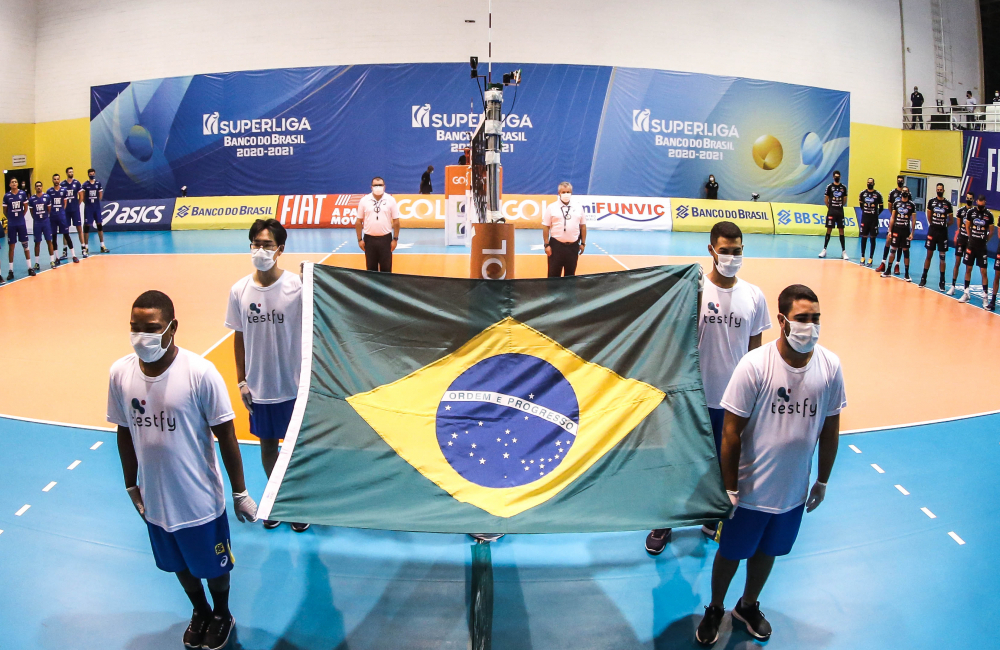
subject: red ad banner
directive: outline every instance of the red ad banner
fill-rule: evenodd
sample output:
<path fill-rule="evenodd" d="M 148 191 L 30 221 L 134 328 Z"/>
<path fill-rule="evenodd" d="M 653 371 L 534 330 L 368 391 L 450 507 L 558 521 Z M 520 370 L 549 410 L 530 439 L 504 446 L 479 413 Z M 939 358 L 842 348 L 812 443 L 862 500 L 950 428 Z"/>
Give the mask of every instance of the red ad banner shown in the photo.
<path fill-rule="evenodd" d="M 364 194 L 309 194 L 305 195 L 283 195 L 278 198 L 277 220 L 287 228 L 353 228 L 358 217 L 357 209 L 359 201 Z"/>

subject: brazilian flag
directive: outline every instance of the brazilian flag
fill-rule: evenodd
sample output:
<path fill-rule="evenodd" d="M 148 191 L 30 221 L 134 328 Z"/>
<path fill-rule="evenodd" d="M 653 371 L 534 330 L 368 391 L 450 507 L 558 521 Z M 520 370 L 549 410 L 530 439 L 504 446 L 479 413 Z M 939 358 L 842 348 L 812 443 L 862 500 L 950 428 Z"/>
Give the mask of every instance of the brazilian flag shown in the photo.
<path fill-rule="evenodd" d="M 304 279 L 302 375 L 292 423 L 261 503 L 261 517 L 328 525 L 413 531 L 527 533 L 633 530 L 694 525 L 724 516 L 730 505 L 720 477 L 698 364 L 697 337 L 699 266 L 667 266 L 563 279 L 471 280 L 410 276 L 306 265 Z"/>

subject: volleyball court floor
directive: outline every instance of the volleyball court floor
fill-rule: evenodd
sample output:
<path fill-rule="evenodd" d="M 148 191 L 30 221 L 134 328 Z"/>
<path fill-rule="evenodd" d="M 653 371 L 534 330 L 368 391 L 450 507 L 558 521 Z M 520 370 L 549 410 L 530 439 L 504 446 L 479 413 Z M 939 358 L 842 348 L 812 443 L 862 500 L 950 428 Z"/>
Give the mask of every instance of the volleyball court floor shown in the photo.
<path fill-rule="evenodd" d="M 1000 526 L 1000 398 L 993 369 L 1000 347 L 994 315 L 941 294 L 858 267 L 858 240 L 848 243 L 853 262 L 817 259 L 818 237 L 747 235 L 743 278 L 763 287 L 774 319 L 777 294 L 787 283 L 804 282 L 818 293 L 823 314 L 822 343 L 842 357 L 849 399 L 839 455 L 824 505 L 806 517 L 793 553 L 778 560 L 760 601 L 775 631 L 767 645 L 777 648 L 887 648 L 998 647 L 992 619 L 1000 612 L 995 552 Z M 108 233 L 110 253 L 0 287 L 0 321 L 5 361 L 0 404 L 0 648 L 178 648 L 191 608 L 175 578 L 155 569 L 145 529 L 124 492 L 114 435 L 104 421 L 108 369 L 113 360 L 131 351 L 127 334 L 130 302 L 144 289 L 161 288 L 176 301 L 179 345 L 207 355 L 235 385 L 231 339 L 222 325 L 229 286 L 251 270 L 245 232 Z M 231 522 L 235 560 L 231 601 L 242 648 L 467 648 L 468 586 L 471 540 L 464 536 L 314 527 L 302 534 Z M 643 548 L 646 531 L 598 534 L 510 535 L 493 544 L 495 591 L 493 648 L 697 648 L 692 635 L 710 595 L 710 572 L 716 546 L 696 529 L 680 529 L 663 555 L 652 559 Z M 707 234 L 591 232 L 579 273 L 598 273 L 665 263 L 706 262 Z M 465 250 L 441 246 L 441 231 L 405 229 L 394 263 L 397 272 L 467 277 Z M 361 268 L 353 231 L 291 231 L 282 266 L 293 270 L 304 260 Z M 517 231 L 517 277 L 545 275 L 539 231 Z M 258 498 L 266 484 L 256 445 L 242 445 L 249 490 Z M 750 648 L 756 643 L 742 630 L 732 631 L 727 617 L 717 648 Z M 925 250 L 915 245 L 910 273 L 918 280 Z M 730 609 L 741 593 L 742 570 L 726 600 Z M 246 417 L 237 404 L 239 432 L 246 438 Z M 14 267 L 23 276 L 23 258 Z"/>

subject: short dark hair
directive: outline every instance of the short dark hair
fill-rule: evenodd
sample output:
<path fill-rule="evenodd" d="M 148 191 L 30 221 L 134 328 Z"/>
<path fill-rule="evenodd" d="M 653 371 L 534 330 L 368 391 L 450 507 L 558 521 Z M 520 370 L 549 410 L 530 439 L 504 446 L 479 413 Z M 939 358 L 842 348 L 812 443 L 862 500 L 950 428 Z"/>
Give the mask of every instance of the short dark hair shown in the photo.
<path fill-rule="evenodd" d="M 283 225 L 278 221 L 272 218 L 264 220 L 258 219 L 253 223 L 249 231 L 249 239 L 252 243 L 255 238 L 262 230 L 267 229 L 271 234 L 278 246 L 283 246 L 287 239 L 287 232 Z"/>
<path fill-rule="evenodd" d="M 377 180 L 379 180 L 383 182 L 383 184 L 385 183 L 384 179 L 382 177 L 376 176 L 374 177 L 373 177 L 371 182 L 373 183 Z"/>
<path fill-rule="evenodd" d="M 168 322 L 174 320 L 174 306 L 171 299 L 164 293 L 157 290 L 148 290 L 141 294 L 133 303 L 132 309 L 156 309 L 160 311 L 163 316 Z"/>
<path fill-rule="evenodd" d="M 838 170 L 834 170 L 833 173 L 833 175 L 841 175 L 841 172 Z"/>
<path fill-rule="evenodd" d="M 939 182 L 940 183 L 937 183 L 935 187 L 944 187 L 944 184 Z"/>
<path fill-rule="evenodd" d="M 72 166 L 65 168 L 65 172 L 67 172 L 67 174 L 70 170 L 75 169 Z"/>
<path fill-rule="evenodd" d="M 93 168 L 89 168 L 87 171 L 88 174 L 92 172 L 94 172 L 96 175 L 96 170 Z"/>
<path fill-rule="evenodd" d="M 794 284 L 783 289 L 778 298 L 778 305 L 779 313 L 787 317 L 788 314 L 794 302 L 801 299 L 808 300 L 812 302 L 818 302 L 818 298 L 814 292 L 807 286 L 800 284 Z"/>
<path fill-rule="evenodd" d="M 54 177 L 59 176 L 61 175 L 57 173 L 53 173 L 52 176 L 52 178 L 56 178 Z"/>
<path fill-rule="evenodd" d="M 43 185 L 43 182 L 39 180 L 37 180 L 34 185 Z"/>
<path fill-rule="evenodd" d="M 719 238 L 736 239 L 742 240 L 742 232 L 738 225 L 729 221 L 718 221 L 713 226 L 710 232 L 710 241 L 713 246 L 716 244 Z"/>
<path fill-rule="evenodd" d="M 986 198 L 984 194 L 980 194 L 977 198 L 977 201 L 981 201 L 985 202 L 986 200 Z"/>

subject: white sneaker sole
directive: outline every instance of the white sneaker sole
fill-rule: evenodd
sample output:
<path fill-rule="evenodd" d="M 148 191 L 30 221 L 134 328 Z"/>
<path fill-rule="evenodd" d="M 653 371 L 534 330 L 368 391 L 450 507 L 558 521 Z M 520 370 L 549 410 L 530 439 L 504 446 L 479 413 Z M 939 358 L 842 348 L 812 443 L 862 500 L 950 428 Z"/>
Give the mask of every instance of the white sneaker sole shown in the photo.
<path fill-rule="evenodd" d="M 754 631 L 749 623 L 736 612 L 735 608 L 731 611 L 732 617 L 745 625 L 748 633 L 757 639 L 762 640 L 768 640 L 771 634 L 764 635 L 760 635 Z"/>

